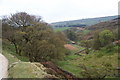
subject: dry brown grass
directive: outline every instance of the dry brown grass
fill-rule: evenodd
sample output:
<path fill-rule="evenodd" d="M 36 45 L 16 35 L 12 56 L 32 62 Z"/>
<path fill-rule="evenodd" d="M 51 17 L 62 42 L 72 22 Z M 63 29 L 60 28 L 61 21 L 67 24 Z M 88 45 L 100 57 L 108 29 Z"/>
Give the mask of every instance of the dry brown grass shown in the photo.
<path fill-rule="evenodd" d="M 63 46 L 67 49 L 72 50 L 76 50 L 78 49 L 70 44 L 66 44 Z"/>

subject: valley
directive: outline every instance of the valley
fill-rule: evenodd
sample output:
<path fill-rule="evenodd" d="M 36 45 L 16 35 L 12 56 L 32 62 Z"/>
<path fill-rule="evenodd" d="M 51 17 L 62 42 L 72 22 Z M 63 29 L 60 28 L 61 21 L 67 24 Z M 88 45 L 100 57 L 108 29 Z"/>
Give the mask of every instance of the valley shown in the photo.
<path fill-rule="evenodd" d="M 3 19 L 2 40 L 2 49 L 3 49 L 2 53 L 8 60 L 9 61 L 8 78 L 47 78 L 45 79 L 52 78 L 59 79 L 64 78 L 69 80 L 73 80 L 79 78 L 95 78 L 99 79 L 108 78 L 119 78 L 118 70 L 117 69 L 119 68 L 118 63 L 119 60 L 118 55 L 120 46 L 118 28 L 119 24 L 117 22 L 119 19 L 116 20 L 116 16 L 105 17 L 99 18 L 87 19 L 71 21 L 48 24 L 47 23 L 40 20 L 41 18 L 31 15 L 28 14 L 24 12 L 19 12 L 21 13 L 15 13 L 12 17 L 7 19 Z M 81 21 L 85 24 L 83 24 L 78 21 Z M 29 19 L 24 19 L 25 17 Z"/>

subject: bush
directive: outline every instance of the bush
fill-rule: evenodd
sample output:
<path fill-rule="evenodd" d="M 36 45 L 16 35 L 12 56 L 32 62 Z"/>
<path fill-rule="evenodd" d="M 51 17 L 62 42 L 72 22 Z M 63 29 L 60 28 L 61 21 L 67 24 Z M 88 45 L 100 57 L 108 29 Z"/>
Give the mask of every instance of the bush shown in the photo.
<path fill-rule="evenodd" d="M 99 67 L 97 66 L 92 67 L 88 67 L 83 64 L 80 64 L 80 68 L 82 69 L 81 73 L 84 79 L 85 78 L 91 78 L 102 79 L 108 76 L 111 76 L 112 77 L 117 75 L 115 70 L 114 70 L 112 65 L 109 63 L 104 63 L 103 65 Z"/>
<path fill-rule="evenodd" d="M 113 41 L 115 37 L 113 33 L 109 30 L 105 30 L 99 33 L 99 38 L 100 42 L 103 47 L 109 44 Z"/>
<path fill-rule="evenodd" d="M 104 53 L 99 53 L 95 56 L 98 58 L 102 58 L 100 57 L 104 56 Z"/>
<path fill-rule="evenodd" d="M 71 51 L 66 49 L 65 52 L 66 57 L 67 56 L 71 54 Z"/>

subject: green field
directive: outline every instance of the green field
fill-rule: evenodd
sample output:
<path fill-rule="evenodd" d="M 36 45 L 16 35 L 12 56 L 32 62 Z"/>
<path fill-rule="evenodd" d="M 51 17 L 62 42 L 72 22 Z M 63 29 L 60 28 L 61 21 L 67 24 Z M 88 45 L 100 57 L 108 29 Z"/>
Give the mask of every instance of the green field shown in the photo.
<path fill-rule="evenodd" d="M 52 28 L 56 31 L 54 32 L 63 31 L 70 28 L 72 27 L 59 27 L 61 28 L 57 27 Z"/>
<path fill-rule="evenodd" d="M 83 34 L 85 35 L 89 33 L 91 31 L 89 30 L 83 30 Z"/>

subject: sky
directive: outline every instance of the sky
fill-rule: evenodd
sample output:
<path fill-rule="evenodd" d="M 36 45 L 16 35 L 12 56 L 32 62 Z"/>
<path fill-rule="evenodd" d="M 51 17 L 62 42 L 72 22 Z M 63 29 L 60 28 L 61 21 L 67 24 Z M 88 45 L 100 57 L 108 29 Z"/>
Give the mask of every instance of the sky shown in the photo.
<path fill-rule="evenodd" d="M 99 17 L 110 16 L 117 15 L 118 13 L 118 4 L 119 0 L 0 0 L 0 16 L 4 16 L 12 14 L 19 12 L 26 12 L 32 15 L 34 15 L 41 16 L 44 21 L 49 23 L 62 21 L 73 20 L 89 18 Z"/>

